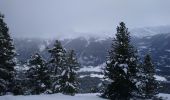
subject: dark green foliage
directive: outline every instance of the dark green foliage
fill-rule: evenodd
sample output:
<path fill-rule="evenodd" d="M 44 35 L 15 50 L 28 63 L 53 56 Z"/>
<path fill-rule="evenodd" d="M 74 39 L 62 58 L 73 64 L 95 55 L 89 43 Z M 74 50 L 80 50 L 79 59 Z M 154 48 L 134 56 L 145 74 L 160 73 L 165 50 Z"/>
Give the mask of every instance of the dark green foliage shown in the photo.
<path fill-rule="evenodd" d="M 149 54 L 147 54 L 144 59 L 143 67 L 143 71 L 144 81 L 143 79 L 144 86 L 142 90 L 143 90 L 144 97 L 148 99 L 153 99 L 154 97 L 158 92 L 157 89 L 158 91 L 158 83 L 155 79 L 154 74 L 155 76 L 155 68 L 152 62 L 151 58 Z"/>
<path fill-rule="evenodd" d="M 30 60 L 28 62 L 28 66 L 30 67 L 28 71 L 27 70 L 28 77 L 27 75 L 28 81 L 28 89 L 29 89 L 31 94 L 38 94 L 46 92 L 49 88 L 50 90 L 50 78 L 48 68 L 47 68 L 45 60 L 43 60 L 41 56 L 37 53 L 36 54 L 32 56 Z"/>
<path fill-rule="evenodd" d="M 3 19 L 4 17 L 4 16 L 0 14 L 0 95 L 3 95 L 7 93 L 5 92 L 12 92 L 13 88 L 13 83 L 14 79 L 13 81 L 14 73 L 14 66 L 16 65 L 15 62 L 14 56 L 15 56 L 13 41 L 10 36 L 8 27 L 7 26 Z"/>
<path fill-rule="evenodd" d="M 79 68 L 79 65 L 76 58 L 75 59 L 75 54 L 73 50 L 72 50 L 67 54 L 65 49 L 64 49 L 61 44 L 57 39 L 56 41 L 53 48 L 49 50 L 49 52 L 51 55 L 50 62 L 49 60 L 49 65 L 51 72 L 52 89 L 53 93 L 57 93 L 59 92 L 64 94 L 73 95 L 79 90 L 77 88 L 78 84 L 76 76 L 76 72 Z"/>
<path fill-rule="evenodd" d="M 15 68 L 15 76 L 13 86 L 14 86 L 13 89 L 13 94 L 16 95 L 27 95 L 27 90 L 30 88 L 26 86 L 28 86 L 28 82 L 29 82 L 27 77 L 27 73 L 28 67 L 27 65 L 22 65 L 18 63 L 17 64 Z"/>
<path fill-rule="evenodd" d="M 67 66 L 63 71 L 61 75 L 61 77 L 62 77 L 60 82 L 61 84 L 61 92 L 64 94 L 73 95 L 78 92 L 78 82 L 76 72 L 80 67 L 80 66 L 76 58 L 75 59 L 75 54 L 73 50 L 72 50 L 68 53 L 67 58 Z"/>
<path fill-rule="evenodd" d="M 26 89 L 26 83 L 24 84 L 24 81 L 26 81 L 25 79 L 23 80 L 22 79 L 15 79 L 15 81 L 13 85 L 15 85 L 13 86 L 13 93 L 14 95 L 23 95 L 25 93 L 26 90 L 25 90 Z M 24 91 L 25 90 L 25 91 Z"/>
<path fill-rule="evenodd" d="M 51 73 L 52 89 L 53 93 L 56 93 L 61 92 L 61 87 L 60 89 L 61 85 L 60 82 L 62 79 L 61 75 L 63 71 L 66 67 L 67 66 L 66 55 L 66 51 L 62 46 L 60 42 L 61 41 L 56 40 L 55 44 L 54 42 L 54 47 L 51 49 L 49 49 L 49 54 L 50 52 L 51 56 L 50 60 L 48 64 L 50 68 Z"/>
<path fill-rule="evenodd" d="M 105 73 L 106 79 L 107 77 L 110 81 L 110 83 L 107 88 L 103 95 L 105 97 L 114 100 L 128 100 L 133 96 L 133 92 L 136 91 L 135 81 L 137 74 L 136 76 L 137 70 L 137 60 L 136 51 L 133 47 L 130 42 L 130 36 L 128 30 L 123 22 L 121 22 L 119 27 L 118 25 L 117 30 L 116 37 L 113 41 L 112 47 L 110 52 L 109 53 L 109 57 L 108 59 L 106 68 Z"/>

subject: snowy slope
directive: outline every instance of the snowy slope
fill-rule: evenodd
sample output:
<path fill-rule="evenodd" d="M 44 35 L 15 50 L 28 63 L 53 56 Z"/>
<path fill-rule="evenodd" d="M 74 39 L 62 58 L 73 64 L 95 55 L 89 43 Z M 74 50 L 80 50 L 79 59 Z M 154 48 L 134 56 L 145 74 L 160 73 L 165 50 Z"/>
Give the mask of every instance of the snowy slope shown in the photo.
<path fill-rule="evenodd" d="M 75 96 L 69 96 L 61 94 L 54 94 L 50 95 L 40 95 L 26 96 L 14 96 L 8 95 L 4 96 L 0 96 L 0 100 L 106 100 L 102 98 L 101 99 L 98 95 L 97 97 L 97 94 L 78 94 Z"/>
<path fill-rule="evenodd" d="M 162 97 L 163 99 L 164 100 L 170 100 L 170 94 L 159 93 L 159 97 Z"/>
<path fill-rule="evenodd" d="M 93 94 L 78 94 L 75 96 L 69 96 L 61 94 L 44 95 L 40 95 L 24 96 L 14 96 L 10 95 L 0 96 L 0 100 L 108 100 L 106 99 L 100 98 L 97 93 Z M 170 94 L 165 94 L 161 93 L 160 92 L 159 97 L 161 97 L 165 100 L 170 100 Z"/>
<path fill-rule="evenodd" d="M 165 25 L 167 26 L 161 26 L 153 27 L 149 27 L 139 28 L 131 29 L 130 32 L 131 32 L 133 36 L 140 38 L 144 37 L 148 37 L 153 36 L 159 34 L 170 33 L 170 25 Z"/>
<path fill-rule="evenodd" d="M 102 74 L 101 74 L 103 70 L 104 66 L 106 66 L 104 62 L 103 64 L 101 64 L 97 66 L 85 66 L 82 68 L 80 68 L 79 72 L 78 70 L 79 73 L 84 72 L 89 72 L 88 75 L 80 75 L 80 78 L 83 78 L 88 76 L 91 77 L 96 77 L 101 79 L 105 76 Z M 165 77 L 158 75 L 153 76 L 155 77 L 157 81 L 167 81 L 167 79 Z M 95 74 L 92 72 L 97 72 Z"/>
<path fill-rule="evenodd" d="M 167 79 L 166 78 L 161 76 L 156 75 L 153 77 L 155 77 L 157 81 L 167 81 Z"/>

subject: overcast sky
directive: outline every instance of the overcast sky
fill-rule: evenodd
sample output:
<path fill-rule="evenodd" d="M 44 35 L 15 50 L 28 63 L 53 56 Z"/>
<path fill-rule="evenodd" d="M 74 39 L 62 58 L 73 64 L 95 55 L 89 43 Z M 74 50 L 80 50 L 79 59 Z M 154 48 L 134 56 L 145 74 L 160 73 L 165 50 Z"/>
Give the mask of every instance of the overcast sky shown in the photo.
<path fill-rule="evenodd" d="M 69 36 L 92 35 L 98 35 L 103 36 L 102 32 L 107 32 L 104 34 L 111 34 L 108 32 L 114 31 L 116 26 L 121 20 L 127 23 L 127 27 L 131 28 L 142 27 L 153 26 L 170 25 L 170 0 L 0 0 L 0 11 L 6 16 L 5 20 L 8 25 L 10 29 L 10 34 L 11 32 L 14 36 L 23 37 L 58 37 Z"/>

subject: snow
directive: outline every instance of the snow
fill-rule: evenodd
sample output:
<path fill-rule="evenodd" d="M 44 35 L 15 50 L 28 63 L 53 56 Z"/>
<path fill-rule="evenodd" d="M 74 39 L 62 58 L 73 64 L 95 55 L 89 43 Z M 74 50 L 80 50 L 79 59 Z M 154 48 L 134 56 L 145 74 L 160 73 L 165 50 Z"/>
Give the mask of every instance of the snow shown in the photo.
<path fill-rule="evenodd" d="M 159 92 L 158 96 L 163 98 L 163 100 L 170 100 L 170 94 L 160 93 Z"/>
<path fill-rule="evenodd" d="M 97 66 L 84 66 L 83 68 L 79 68 L 81 69 L 77 72 L 102 72 L 102 67 L 103 69 L 106 64 L 104 63 L 102 64 L 101 64 Z"/>
<path fill-rule="evenodd" d="M 87 47 L 90 45 L 90 41 L 88 37 L 88 40 L 86 37 L 87 44 L 84 46 Z"/>
<path fill-rule="evenodd" d="M 96 38 L 95 41 L 96 42 L 102 42 L 107 40 L 111 37 L 107 36 L 105 37 L 100 38 L 102 37 L 100 37 Z"/>
<path fill-rule="evenodd" d="M 128 68 L 127 70 L 128 66 L 127 64 L 119 64 L 119 67 L 123 68 L 123 70 L 127 75 Z"/>
<path fill-rule="evenodd" d="M 90 75 L 83 75 L 79 76 L 79 78 L 83 78 L 88 76 Z"/>
<path fill-rule="evenodd" d="M 156 71 L 162 71 L 160 69 L 156 69 Z"/>
<path fill-rule="evenodd" d="M 132 62 L 136 60 L 136 58 L 132 57 L 130 59 L 131 63 Z"/>
<path fill-rule="evenodd" d="M 105 62 L 108 64 L 110 64 L 112 62 L 109 60 Z"/>
<path fill-rule="evenodd" d="M 132 35 L 139 38 L 151 36 L 158 34 L 159 33 L 155 32 L 152 28 L 143 27 L 145 28 L 136 28 L 131 30 Z"/>
<path fill-rule="evenodd" d="M 69 40 L 64 44 L 62 45 L 65 46 L 71 42 L 73 40 L 71 39 Z"/>
<path fill-rule="evenodd" d="M 115 62 L 114 67 L 119 63 L 117 62 Z"/>
<path fill-rule="evenodd" d="M 97 72 L 101 72 L 101 67 L 97 66 L 96 67 L 92 66 L 84 66 L 83 68 L 79 68 L 81 69 L 77 72 L 94 72 L 92 71 Z"/>
<path fill-rule="evenodd" d="M 25 96 L 14 96 L 10 95 L 0 96 L 0 100 L 107 100 L 102 98 L 101 99 L 98 95 L 97 97 L 98 94 L 92 94 L 88 93 L 90 94 L 78 94 L 74 96 L 70 96 L 61 94 L 44 95 L 39 95 Z"/>
<path fill-rule="evenodd" d="M 52 40 L 46 40 L 47 47 L 49 45 L 50 45 Z"/>
<path fill-rule="evenodd" d="M 29 66 L 25 65 L 21 66 L 22 65 L 16 65 L 15 68 L 17 71 L 25 71 L 29 70 Z"/>
<path fill-rule="evenodd" d="M 78 71 L 79 72 L 101 72 L 103 67 L 105 66 L 105 63 L 102 64 L 97 66 L 85 66 Z M 101 74 L 93 74 L 93 73 L 89 75 L 80 75 L 79 78 L 89 77 L 93 77 L 102 78 L 105 76 Z M 161 76 L 155 75 L 156 80 L 161 81 L 167 81 L 167 79 L 166 78 Z M 125 64 L 122 64 L 118 65 L 125 68 L 123 69 L 126 74 L 127 72 L 127 68 L 126 70 L 127 65 Z M 24 69 L 28 70 L 27 66 L 25 66 Z M 63 70 L 63 75 L 65 73 Z"/>
<path fill-rule="evenodd" d="M 62 76 L 64 76 L 66 72 L 66 70 L 64 70 L 61 75 Z"/>
<path fill-rule="evenodd" d="M 127 68 L 129 66 L 126 64 L 120 64 L 119 66 L 123 68 Z"/>
<path fill-rule="evenodd" d="M 42 82 L 41 87 L 45 87 L 45 84 L 43 83 Z"/>
<path fill-rule="evenodd" d="M 141 84 L 141 83 L 140 81 L 135 84 L 138 88 Z"/>
<path fill-rule="evenodd" d="M 39 46 L 39 51 L 41 52 L 45 50 L 46 46 L 42 44 L 40 45 Z"/>
<path fill-rule="evenodd" d="M 170 50 L 168 49 L 164 51 L 170 52 Z"/>
<path fill-rule="evenodd" d="M 153 77 L 155 77 L 157 81 L 167 81 L 167 79 L 166 78 L 161 76 L 156 75 Z"/>
<path fill-rule="evenodd" d="M 59 85 L 55 85 L 55 89 L 59 88 L 61 86 Z"/>
<path fill-rule="evenodd" d="M 79 78 L 90 77 L 91 77 L 102 78 L 100 79 L 104 78 L 104 75 L 100 74 L 93 74 L 93 73 L 89 75 L 83 75 L 79 76 Z"/>
<path fill-rule="evenodd" d="M 104 75 L 100 74 L 90 74 L 90 77 L 95 77 L 100 78 L 104 78 Z"/>
<path fill-rule="evenodd" d="M 123 68 L 123 70 L 127 75 L 127 68 Z"/>
<path fill-rule="evenodd" d="M 165 67 L 170 67 L 170 65 L 166 65 Z"/>
<path fill-rule="evenodd" d="M 10 95 L 0 96 L 0 100 L 108 100 L 106 99 L 101 98 L 97 95 L 99 95 L 98 93 L 94 93 L 80 94 L 76 94 L 75 96 L 71 96 L 65 95 L 58 93 L 60 94 L 55 94 L 47 95 L 43 94 L 41 95 L 37 95 L 21 96 L 22 95 L 18 96 L 14 96 Z M 160 93 L 159 92 L 158 96 L 163 98 L 165 100 L 170 100 L 170 94 Z"/>
<path fill-rule="evenodd" d="M 145 46 L 140 46 L 139 48 L 143 49 L 147 49 L 149 47 Z"/>

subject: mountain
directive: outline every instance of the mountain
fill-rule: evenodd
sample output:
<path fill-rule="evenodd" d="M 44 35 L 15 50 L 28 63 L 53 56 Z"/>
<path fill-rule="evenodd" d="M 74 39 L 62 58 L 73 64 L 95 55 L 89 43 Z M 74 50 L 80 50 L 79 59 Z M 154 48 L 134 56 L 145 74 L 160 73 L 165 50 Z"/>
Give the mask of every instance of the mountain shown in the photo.
<path fill-rule="evenodd" d="M 99 40 L 95 38 L 88 38 L 79 37 L 81 38 L 71 39 L 66 39 L 61 41 L 64 47 L 68 50 L 73 49 L 76 51 L 78 59 L 82 66 L 97 66 L 102 64 L 106 61 L 108 53 L 109 48 L 110 50 L 112 40 L 114 40 L 112 38 L 108 38 L 101 40 Z M 169 63 L 170 57 L 170 34 L 159 34 L 148 38 L 149 37 L 137 38 L 132 38 L 133 43 L 139 51 L 138 51 L 141 56 L 142 56 L 146 53 L 151 52 L 153 59 L 155 62 L 156 66 L 158 66 L 160 72 L 166 68 L 167 69 L 161 74 L 169 74 L 169 70 L 166 70 L 169 69 L 170 67 L 170 61 Z M 49 56 L 46 48 L 51 48 L 55 40 L 51 40 L 33 39 L 14 39 L 15 44 L 17 53 L 18 53 L 18 59 L 23 62 L 27 60 L 32 54 L 36 52 L 40 52 L 47 60 Z M 164 72 L 166 71 L 168 71 L 167 73 Z"/>
<path fill-rule="evenodd" d="M 69 39 L 65 39 L 61 40 L 62 43 L 66 50 L 74 49 L 76 51 L 77 57 L 81 65 L 81 69 L 78 71 L 79 75 L 79 79 L 81 84 L 81 88 L 80 92 L 93 92 L 97 91 L 97 86 L 102 82 L 102 78 L 105 76 L 102 74 L 102 69 L 104 68 L 106 59 L 107 59 L 108 51 L 110 49 L 113 38 L 107 37 L 103 38 L 91 37 L 77 37 L 79 38 Z M 156 29 L 154 29 L 150 28 L 150 31 L 147 31 L 148 35 L 144 34 L 144 36 L 139 37 L 135 37 L 133 31 L 132 34 L 132 42 L 138 50 L 139 55 L 142 61 L 144 55 L 149 52 L 151 53 L 157 73 L 160 76 L 156 76 L 157 80 L 162 80 L 161 84 L 166 88 L 161 88 L 162 93 L 163 92 L 170 93 L 170 32 L 168 33 L 160 33 L 158 32 L 164 32 L 162 31 L 161 30 L 154 34 L 149 35 L 149 33 L 150 32 L 154 30 L 156 31 Z M 40 52 L 43 57 L 47 60 L 48 60 L 49 56 L 47 49 L 52 47 L 55 40 L 53 39 L 49 39 L 45 40 L 41 39 L 27 39 L 29 38 L 22 39 L 18 38 L 14 38 L 14 41 L 18 55 L 17 57 L 21 63 L 25 63 L 26 60 L 29 59 L 32 54 L 36 52 Z M 142 31 L 141 34 L 142 36 Z"/>
<path fill-rule="evenodd" d="M 170 25 L 165 25 L 167 26 L 163 26 L 151 27 L 137 28 L 135 28 L 130 30 L 130 31 L 132 34 L 132 36 L 140 38 L 153 36 L 159 34 L 163 34 L 170 33 Z"/>

